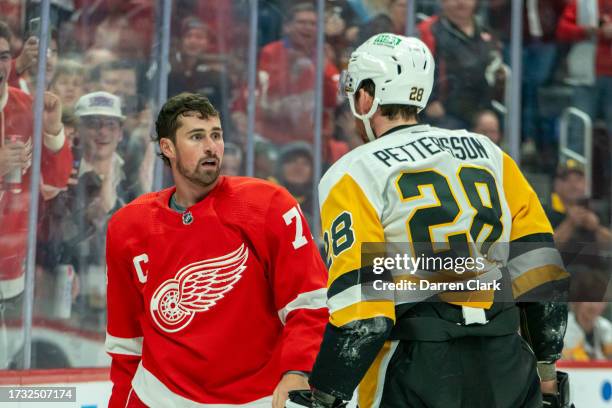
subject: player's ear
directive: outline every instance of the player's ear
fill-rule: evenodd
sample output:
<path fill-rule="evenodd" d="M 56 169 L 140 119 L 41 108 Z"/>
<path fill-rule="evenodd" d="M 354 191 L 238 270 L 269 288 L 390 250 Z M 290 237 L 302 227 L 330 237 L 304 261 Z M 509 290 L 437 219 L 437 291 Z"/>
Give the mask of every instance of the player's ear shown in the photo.
<path fill-rule="evenodd" d="M 358 94 L 356 100 L 356 109 L 358 114 L 364 114 L 368 112 L 372 106 L 373 102 L 373 98 L 364 88 L 358 89 Z"/>
<path fill-rule="evenodd" d="M 163 154 L 170 159 L 171 158 L 175 158 L 176 156 L 176 149 L 174 143 L 168 138 L 161 138 L 159 142 L 160 146 L 160 149 Z"/>

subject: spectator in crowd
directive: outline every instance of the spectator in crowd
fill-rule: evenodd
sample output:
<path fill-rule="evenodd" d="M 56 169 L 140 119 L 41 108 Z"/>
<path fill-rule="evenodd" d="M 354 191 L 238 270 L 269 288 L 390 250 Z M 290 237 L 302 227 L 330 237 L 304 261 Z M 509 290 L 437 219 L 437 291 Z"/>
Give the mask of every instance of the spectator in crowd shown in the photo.
<path fill-rule="evenodd" d="M 57 65 L 54 75 L 50 82 L 50 90 L 59 96 L 62 102 L 62 106 L 65 108 L 73 108 L 77 101 L 82 95 L 84 91 L 84 68 L 80 63 L 70 60 L 60 60 Z"/>
<path fill-rule="evenodd" d="M 268 179 L 274 175 L 276 162 L 278 157 L 278 152 L 276 146 L 268 142 L 261 140 L 255 142 L 255 150 L 254 177 L 262 179 Z"/>
<path fill-rule="evenodd" d="M 554 140 L 555 134 L 541 117 L 538 96 L 539 89 L 546 85 L 552 79 L 556 66 L 558 51 L 555 34 L 560 17 L 568 0 L 531 0 L 523 2 L 523 48 L 522 81 L 522 104 L 521 119 L 523 139 L 530 140 L 529 144 L 538 148 L 540 156 L 543 152 L 547 159 Z M 504 60 L 509 61 L 509 47 L 511 26 L 511 0 L 492 0 L 487 3 L 489 23 L 490 27 L 495 30 L 495 36 L 504 42 Z"/>
<path fill-rule="evenodd" d="M 188 17 L 183 21 L 179 41 L 178 50 L 171 62 L 171 71 L 168 78 L 168 93 L 170 97 L 186 91 L 203 94 L 216 106 L 226 106 L 228 102 L 222 99 L 222 89 L 225 76 L 218 65 L 217 61 L 211 61 L 207 52 L 210 44 L 208 29 L 201 20 L 195 17 Z"/>
<path fill-rule="evenodd" d="M 376 16 L 382 13 L 387 13 L 389 9 L 390 0 L 348 0 L 350 4 L 362 23 L 366 22 L 370 20 Z"/>
<path fill-rule="evenodd" d="M 221 165 L 221 174 L 231 176 L 239 176 L 244 174 L 243 167 L 243 154 L 242 150 L 239 146 L 235 144 L 230 142 L 225 142 L 225 149 L 223 159 Z"/>
<path fill-rule="evenodd" d="M 132 62 L 125 60 L 117 60 L 99 65 L 92 70 L 90 79 L 95 85 L 97 91 L 103 91 L 112 94 L 121 98 L 122 106 L 122 112 L 126 115 L 132 116 L 133 121 L 137 119 L 139 105 L 138 84 L 138 76 L 136 67 Z M 137 124 L 128 123 L 131 131 Z"/>
<path fill-rule="evenodd" d="M 472 131 L 486 136 L 490 138 L 496 145 L 500 145 L 502 138 L 502 134 L 498 117 L 493 111 L 486 109 L 476 113 L 472 122 Z"/>
<path fill-rule="evenodd" d="M 497 43 L 490 32 L 475 17 L 477 0 L 441 0 L 441 13 L 422 22 L 418 27 L 420 35 L 434 55 L 436 66 L 436 81 L 429 105 L 425 111 L 429 121 L 436 125 L 449 128 L 468 128 L 476 112 L 483 109 L 492 109 L 492 102 L 500 91 L 495 89 L 495 85 L 500 83 L 503 75 L 501 54 Z"/>
<path fill-rule="evenodd" d="M 573 105 L 588 114 L 595 120 L 601 116 L 605 121 L 608 132 L 612 132 L 612 0 L 598 0 L 594 9 L 590 6 L 591 2 L 580 0 L 571 0 L 567 5 L 561 18 L 557 30 L 557 37 L 561 41 L 574 43 L 568 55 L 568 82 L 574 86 L 573 99 Z"/>
<path fill-rule="evenodd" d="M 359 32 L 358 18 L 348 0 L 332 0 L 326 2 L 325 21 L 325 36 L 329 51 L 328 59 L 334 62 L 337 67 L 344 69 L 348 64 L 348 60 L 353 49 L 352 45 L 356 42 Z"/>
<path fill-rule="evenodd" d="M 554 190 L 551 201 L 551 209 L 549 213 L 549 218 L 555 231 L 555 242 L 560 243 L 566 243 L 574 241 L 583 242 L 596 242 L 603 246 L 609 244 L 612 238 L 610 230 L 601 224 L 597 215 L 587 206 L 586 187 L 586 180 L 583 166 L 573 160 L 567 160 L 567 162 L 561 165 L 558 170 L 553 185 Z M 575 233 L 586 232 L 595 239 L 587 240 L 576 240 Z"/>
<path fill-rule="evenodd" d="M 105 48 L 95 48 L 93 47 L 88 49 L 83 53 L 82 62 L 88 74 L 96 67 L 102 64 L 112 62 L 118 59 L 115 53 Z M 93 92 L 93 89 L 85 89 L 89 92 Z"/>
<path fill-rule="evenodd" d="M 312 141 L 314 125 L 314 102 L 316 33 L 317 15 L 311 3 L 301 3 L 292 7 L 288 14 L 285 28 L 286 36 L 281 40 L 268 44 L 261 50 L 259 62 L 259 95 L 257 103 L 258 130 L 260 134 L 274 143 L 281 144 L 299 140 Z M 324 135 L 327 141 L 333 132 L 333 112 L 336 102 L 339 74 L 337 68 L 327 60 L 324 70 Z"/>
<path fill-rule="evenodd" d="M 359 32 L 357 40 L 357 43 L 360 44 L 364 42 L 372 36 L 378 33 L 385 32 L 391 32 L 397 34 L 404 34 L 406 29 L 406 14 L 407 0 L 387 0 L 386 3 L 379 13 L 364 23 L 359 28 Z"/>
<path fill-rule="evenodd" d="M 92 72 L 92 80 L 97 84 L 94 89 L 110 93 L 119 97 L 121 101 L 122 113 L 125 117 L 122 126 L 124 136 L 118 148 L 118 153 L 125 162 L 124 170 L 126 178 L 126 189 L 129 184 L 130 194 L 125 196 L 130 201 L 144 192 L 140 182 L 144 165 L 151 162 L 146 160 L 144 152 L 149 150 L 147 145 L 151 143 L 148 134 L 151 117 L 147 107 L 142 105 L 142 99 L 138 87 L 138 75 L 136 67 L 132 62 L 125 60 L 119 60 L 99 65 Z"/>
<path fill-rule="evenodd" d="M 75 36 L 78 40 L 81 49 L 102 48 L 110 50 L 120 58 L 142 61 L 148 59 L 154 34 L 155 12 L 154 3 L 147 1 L 135 1 L 113 0 L 95 1 L 77 0 L 75 18 L 77 19 Z"/>
<path fill-rule="evenodd" d="M 277 1 L 259 1 L 258 20 L 258 48 L 277 40 L 282 36 L 283 15 L 281 10 Z"/>
<path fill-rule="evenodd" d="M 9 79 L 9 85 L 15 87 L 19 88 L 24 92 L 31 95 L 35 92 L 38 67 L 38 54 L 39 40 L 37 37 L 31 36 L 25 43 L 19 55 L 15 58 Z M 54 75 L 58 59 L 58 44 L 56 31 L 52 31 L 49 40 L 46 61 L 46 70 L 45 77 L 46 85 L 46 89 Z"/>
<path fill-rule="evenodd" d="M 345 151 L 338 151 L 339 155 L 335 158 L 334 162 L 345 153 L 363 144 L 355 125 L 355 120 L 349 105 L 348 100 L 346 100 L 336 108 L 335 115 L 335 124 L 334 139 L 343 142 L 345 147 Z"/>
<path fill-rule="evenodd" d="M 75 113 L 79 120 L 78 133 L 77 157 L 83 156 L 78 164 L 77 183 L 54 199 L 49 209 L 55 218 L 51 221 L 49 237 L 47 244 L 45 260 L 47 269 L 59 263 L 73 265 L 82 282 L 81 289 L 88 311 L 94 310 L 98 319 L 95 323 L 99 331 L 103 329 L 102 314 L 105 300 L 104 283 L 104 257 L 105 251 L 104 240 L 107 221 L 114 212 L 126 203 L 124 184 L 124 161 L 116 151 L 122 136 L 122 123 L 124 118 L 119 97 L 106 92 L 95 92 L 82 96 L 76 104 Z"/>
<path fill-rule="evenodd" d="M 281 149 L 278 159 L 275 181 L 286 188 L 293 196 L 300 205 L 303 213 L 310 225 L 312 225 L 313 205 L 312 195 L 313 187 L 313 157 L 312 148 L 308 143 L 302 142 L 296 142 L 287 145 Z"/>
<path fill-rule="evenodd" d="M 573 302 L 572 309 L 568 316 L 568 323 L 564 341 L 563 358 L 567 360 L 584 361 L 607 359 L 612 359 L 612 324 L 606 317 L 601 316 L 607 306 L 606 302 Z"/>
<path fill-rule="evenodd" d="M 607 250 L 612 240 L 612 233 L 609 228 L 601 224 L 600 217 L 590 207 L 590 202 L 586 194 L 586 181 L 583 166 L 573 160 L 569 160 L 559 166 L 554 182 L 550 208 L 545 209 L 554 231 L 554 239 L 564 258 L 568 271 L 572 272 L 575 268 L 579 269 L 583 265 L 587 265 L 595 269 L 600 269 L 605 267 L 604 259 L 600 256 L 602 250 Z"/>
<path fill-rule="evenodd" d="M 567 0 L 539 0 L 537 1 L 525 1 L 524 6 L 524 31 L 522 85 L 522 134 L 524 139 L 530 139 L 534 140 L 539 151 L 549 156 L 555 136 L 552 131 L 547 133 L 540 116 L 540 111 L 538 103 L 538 90 L 551 79 L 557 59 L 557 46 L 555 32 Z"/>
<path fill-rule="evenodd" d="M 0 308 L 7 309 L 9 315 L 20 310 L 21 302 L 19 297 L 24 289 L 24 280 L 28 223 L 28 204 L 30 200 L 30 193 L 29 189 L 31 176 L 33 127 L 32 98 L 17 88 L 9 86 L 8 81 L 11 71 L 10 30 L 4 22 L 0 22 L 0 179 L 2 186 L 0 193 L 0 288 Z M 65 137 L 61 120 L 61 103 L 58 97 L 50 93 L 45 93 L 44 98 L 42 155 L 41 162 L 42 182 L 60 188 L 65 187 L 70 173 L 71 156 Z M 8 356 L 1 356 L 0 367 L 6 367 Z"/>

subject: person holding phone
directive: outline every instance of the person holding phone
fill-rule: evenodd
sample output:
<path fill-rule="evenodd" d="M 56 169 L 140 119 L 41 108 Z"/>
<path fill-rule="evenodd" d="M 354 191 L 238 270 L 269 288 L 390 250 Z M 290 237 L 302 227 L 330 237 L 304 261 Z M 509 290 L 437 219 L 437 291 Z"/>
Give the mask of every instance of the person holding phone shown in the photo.
<path fill-rule="evenodd" d="M 599 251 L 607 249 L 612 241 L 612 233 L 609 228 L 603 225 L 600 218 L 595 211 L 591 208 L 590 201 L 586 194 L 586 179 L 583 165 L 571 159 L 559 165 L 554 181 L 550 207 L 545 210 L 554 230 L 554 238 L 562 253 L 570 270 L 578 265 L 587 265 L 598 268 L 604 267 L 603 260 L 599 255 Z M 583 246 L 588 247 L 588 254 L 578 254 Z M 591 249 L 593 243 L 597 244 L 595 248 Z"/>
<path fill-rule="evenodd" d="M 34 18 L 29 21 L 28 28 L 28 37 L 20 53 L 12 62 L 11 74 L 8 79 L 9 85 L 20 89 L 26 93 L 31 95 L 34 93 L 38 67 L 38 56 L 40 28 L 40 18 Z M 49 45 L 47 51 L 45 83 L 47 88 L 54 74 L 58 58 L 58 48 L 57 33 L 54 29 L 49 31 Z"/>

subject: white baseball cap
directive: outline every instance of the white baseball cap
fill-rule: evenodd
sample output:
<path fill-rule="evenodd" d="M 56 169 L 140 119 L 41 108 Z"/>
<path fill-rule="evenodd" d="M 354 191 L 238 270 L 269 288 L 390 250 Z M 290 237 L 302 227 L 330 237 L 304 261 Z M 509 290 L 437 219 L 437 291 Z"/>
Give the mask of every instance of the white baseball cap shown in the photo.
<path fill-rule="evenodd" d="M 87 94 L 80 97 L 75 106 L 75 114 L 77 117 L 90 116 L 101 116 L 114 117 L 122 120 L 126 117 L 122 115 L 121 106 L 121 100 L 119 97 L 107 92 L 100 91 Z"/>

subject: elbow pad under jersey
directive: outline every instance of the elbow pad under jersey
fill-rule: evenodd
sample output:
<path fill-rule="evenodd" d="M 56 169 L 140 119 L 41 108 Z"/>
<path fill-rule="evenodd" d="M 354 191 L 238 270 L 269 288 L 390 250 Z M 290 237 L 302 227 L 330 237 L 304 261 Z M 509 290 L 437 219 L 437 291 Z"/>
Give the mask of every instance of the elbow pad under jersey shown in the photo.
<path fill-rule="evenodd" d="M 531 346 L 538 360 L 542 362 L 548 362 L 552 363 L 560 358 L 563 347 L 563 340 L 566 330 L 568 314 L 568 308 L 567 303 L 561 302 L 531 302 L 519 304 L 521 312 L 521 335 Z"/>
<path fill-rule="evenodd" d="M 328 323 L 324 335 L 320 351 L 315 362 L 309 381 L 313 388 L 324 392 L 342 400 L 350 400 L 354 391 L 383 346 L 390 334 L 393 326 L 392 320 L 386 317 L 376 317 L 372 318 L 354 321 L 339 328 Z"/>

